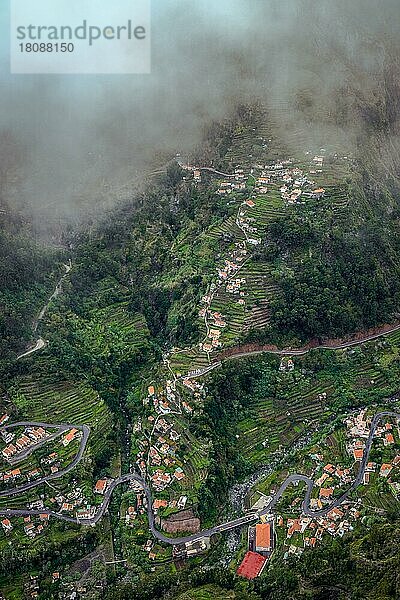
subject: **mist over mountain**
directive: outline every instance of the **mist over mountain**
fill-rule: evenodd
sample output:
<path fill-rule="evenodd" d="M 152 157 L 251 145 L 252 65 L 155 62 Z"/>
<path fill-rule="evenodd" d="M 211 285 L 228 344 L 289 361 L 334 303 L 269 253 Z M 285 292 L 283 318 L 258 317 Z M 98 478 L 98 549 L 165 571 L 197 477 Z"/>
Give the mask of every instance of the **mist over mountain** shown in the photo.
<path fill-rule="evenodd" d="M 0 111 L 1 151 L 3 158 L 1 194 L 4 202 L 34 215 L 37 224 L 56 224 L 70 219 L 74 224 L 100 214 L 119 200 L 132 194 L 147 172 L 161 165 L 177 152 L 189 152 L 198 144 L 205 126 L 215 119 L 223 119 L 238 102 L 259 99 L 269 108 L 283 135 L 294 128 L 304 129 L 315 144 L 339 143 L 351 151 L 367 128 L 379 131 L 377 145 L 385 155 L 388 136 L 392 145 L 397 144 L 398 110 L 393 100 L 399 71 L 397 62 L 400 6 L 395 0 L 386 0 L 378 4 L 372 0 L 334 1 L 291 0 L 284 2 L 272 0 L 223 0 L 217 3 L 207 0 L 193 2 L 152 0 L 152 71 L 150 75 L 103 76 L 9 75 L 9 1 L 0 8 L 2 57 L 0 65 L 1 99 Z"/>

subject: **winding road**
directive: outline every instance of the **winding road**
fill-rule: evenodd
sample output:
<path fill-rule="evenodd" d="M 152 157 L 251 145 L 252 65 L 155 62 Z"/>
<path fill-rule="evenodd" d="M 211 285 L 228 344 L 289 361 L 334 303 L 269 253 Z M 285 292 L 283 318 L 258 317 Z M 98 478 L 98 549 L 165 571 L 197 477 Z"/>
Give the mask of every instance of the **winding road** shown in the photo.
<path fill-rule="evenodd" d="M 86 425 L 81 425 L 61 424 L 57 425 L 39 422 L 30 422 L 22 421 L 1 427 L 0 431 L 20 427 L 41 427 L 45 429 L 49 428 L 58 430 L 57 434 L 45 438 L 38 443 L 31 446 L 26 452 L 34 450 L 43 445 L 55 437 L 73 428 L 80 430 L 82 434 L 81 442 L 77 453 L 73 460 L 66 468 L 43 477 L 39 479 L 8 490 L 4 490 L 0 491 L 0 498 L 3 497 L 15 496 L 44 483 L 51 480 L 59 478 L 74 469 L 81 460 L 85 451 L 90 433 L 90 428 Z M 21 459 L 26 458 L 23 455 Z"/>
<path fill-rule="evenodd" d="M 301 348 L 287 349 L 263 349 L 238 353 L 226 356 L 224 360 L 239 358 L 265 353 L 274 354 L 282 356 L 302 356 L 314 350 L 340 350 L 360 345 L 389 335 L 400 330 L 400 324 L 398 324 L 379 332 L 365 335 L 364 337 L 347 341 L 340 342 L 336 344 L 320 344 L 313 346 Z"/>
<path fill-rule="evenodd" d="M 266 507 L 259 514 L 266 514 L 272 510 L 280 499 L 289 485 L 299 482 L 304 482 L 306 485 L 306 491 L 304 500 L 302 504 L 302 510 L 305 515 L 315 517 L 324 516 L 333 509 L 341 505 L 358 486 L 362 482 L 366 468 L 375 432 L 380 420 L 384 417 L 394 417 L 400 420 L 400 413 L 396 413 L 391 411 L 383 411 L 375 415 L 371 423 L 369 435 L 364 450 L 363 455 L 356 478 L 347 490 L 340 496 L 332 501 L 328 506 L 318 510 L 314 510 L 310 508 L 310 502 L 312 493 L 314 486 L 314 481 L 305 475 L 297 474 L 292 474 L 287 477 Z"/>
<path fill-rule="evenodd" d="M 184 379 L 188 377 L 192 379 L 200 377 L 221 365 L 223 361 L 231 360 L 264 354 L 273 354 L 279 356 L 302 356 L 314 350 L 343 350 L 351 347 L 358 346 L 363 344 L 389 335 L 400 330 L 400 324 L 396 324 L 380 332 L 368 334 L 361 338 L 340 342 L 336 344 L 322 344 L 301 348 L 288 349 L 270 348 L 264 348 L 257 350 L 251 350 L 229 354 L 224 356 L 220 355 L 216 361 L 203 368 L 198 369 L 180 377 L 180 379 Z"/>
<path fill-rule="evenodd" d="M 33 327 L 33 333 L 36 333 L 40 322 L 44 317 L 52 300 L 60 294 L 62 290 L 62 283 L 64 279 L 68 274 L 71 271 L 72 265 L 70 260 L 69 263 L 64 264 L 65 272 L 58 281 L 54 290 L 44 307 L 41 310 L 37 318 L 34 322 Z M 39 337 L 36 342 L 34 346 L 29 348 L 24 352 L 17 357 L 17 361 L 32 354 L 45 347 L 47 343 L 42 337 Z"/>
<path fill-rule="evenodd" d="M 389 417 L 400 419 L 400 414 L 392 411 L 381 411 L 374 416 L 371 423 L 370 430 L 356 478 L 347 490 L 339 497 L 320 510 L 311 510 L 310 503 L 315 481 L 304 475 L 295 473 L 288 476 L 274 495 L 266 507 L 238 518 L 190 535 L 178 538 L 171 538 L 158 531 L 155 525 L 155 517 L 152 507 L 153 502 L 150 488 L 142 477 L 134 473 L 127 474 L 113 480 L 107 488 L 102 502 L 92 518 L 81 519 L 67 516 L 48 509 L 0 509 L 0 515 L 7 517 L 45 514 L 68 522 L 91 526 L 95 525 L 102 518 L 108 507 L 113 493 L 116 487 L 122 484 L 134 481 L 140 484 L 144 491 L 146 498 L 149 529 L 155 538 L 164 543 L 173 545 L 191 542 L 258 521 L 260 517 L 271 512 L 289 486 L 298 482 L 304 482 L 306 486 L 306 492 L 302 506 L 302 510 L 305 515 L 313 517 L 325 516 L 334 508 L 342 504 L 357 487 L 363 479 L 375 433 L 380 421 L 384 418 Z M 80 448 L 75 458 L 66 469 L 10 490 L 0 492 L 0 497 L 14 495 L 35 487 L 51 479 L 59 478 L 74 468 L 82 459 L 90 431 L 86 425 L 72 425 L 68 424 L 54 425 L 42 423 L 19 422 L 0 429 L 7 429 L 20 426 L 38 426 L 62 429 L 63 430 L 75 427 L 83 432 Z"/>

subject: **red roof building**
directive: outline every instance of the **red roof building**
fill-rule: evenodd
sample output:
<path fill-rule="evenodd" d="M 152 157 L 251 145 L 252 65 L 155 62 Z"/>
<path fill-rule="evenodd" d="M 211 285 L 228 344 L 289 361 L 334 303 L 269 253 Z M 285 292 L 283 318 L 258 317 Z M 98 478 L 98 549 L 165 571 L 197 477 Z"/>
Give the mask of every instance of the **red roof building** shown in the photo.
<path fill-rule="evenodd" d="M 353 452 L 354 459 L 357 461 L 362 459 L 363 457 L 364 452 L 362 448 L 356 448 L 358 449 L 354 449 Z"/>
<path fill-rule="evenodd" d="M 393 444 L 395 440 L 394 439 L 393 435 L 391 433 L 387 433 L 385 437 L 386 443 L 387 444 Z"/>
<path fill-rule="evenodd" d="M 107 480 L 105 479 L 100 479 L 102 480 L 98 480 L 95 485 L 95 493 L 103 495 L 105 491 L 107 484 Z"/>
<path fill-rule="evenodd" d="M 258 576 L 261 572 L 265 564 L 267 559 L 256 552 L 248 551 L 245 556 L 242 562 L 237 570 L 237 574 L 248 579 L 253 579 Z"/>
<path fill-rule="evenodd" d="M 256 552 L 267 552 L 271 550 L 271 527 L 270 523 L 260 523 L 256 525 Z"/>
<path fill-rule="evenodd" d="M 333 494 L 333 488 L 321 488 L 319 492 L 319 497 L 322 498 L 330 498 Z"/>

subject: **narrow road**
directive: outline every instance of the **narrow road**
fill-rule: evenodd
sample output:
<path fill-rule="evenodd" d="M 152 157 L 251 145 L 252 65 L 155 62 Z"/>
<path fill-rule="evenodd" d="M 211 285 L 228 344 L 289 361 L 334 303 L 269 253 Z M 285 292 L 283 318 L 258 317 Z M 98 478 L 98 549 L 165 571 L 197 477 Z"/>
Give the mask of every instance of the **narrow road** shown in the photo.
<path fill-rule="evenodd" d="M 18 360 L 32 354 L 46 346 L 46 341 L 41 337 L 39 337 L 35 345 L 35 346 L 18 356 L 17 359 Z"/>
<path fill-rule="evenodd" d="M 199 170 L 203 170 L 206 171 L 211 172 L 218 175 L 229 178 L 233 178 L 236 176 L 233 174 L 228 174 L 217 170 L 211 167 L 198 167 Z"/>
<path fill-rule="evenodd" d="M 61 424 L 57 425 L 38 422 L 27 422 L 24 421 L 4 426 L 0 430 L 10 429 L 14 427 L 28 427 L 57 428 L 61 432 L 74 428 L 80 430 L 82 433 L 81 443 L 78 451 L 72 462 L 64 469 L 55 473 L 50 474 L 37 480 L 23 484 L 14 488 L 0 491 L 0 497 L 9 497 L 21 494 L 48 481 L 59 478 L 73 470 L 82 459 L 90 433 L 90 428 L 86 425 L 81 425 Z M 43 440 L 43 444 L 48 441 L 48 438 Z"/>
<path fill-rule="evenodd" d="M 236 176 L 233 174 L 228 174 L 215 169 L 211 167 L 203 167 L 191 166 L 185 163 L 181 157 L 179 156 L 181 155 L 176 155 L 174 159 L 179 165 L 182 168 L 186 170 L 193 170 L 206 171 L 228 178 L 233 178 Z"/>
<path fill-rule="evenodd" d="M 70 260 L 69 263 L 64 264 L 65 272 L 58 281 L 54 290 L 44 307 L 41 310 L 37 318 L 34 322 L 33 327 L 33 333 L 36 333 L 39 325 L 40 321 L 42 321 L 53 299 L 57 297 L 61 293 L 62 289 L 62 283 L 64 279 L 68 274 L 71 271 L 72 265 Z M 41 337 L 39 337 L 36 342 L 34 346 L 30 348 L 18 356 L 17 357 L 17 361 L 36 352 L 45 347 L 48 343 Z"/>
<path fill-rule="evenodd" d="M 251 356 L 255 356 L 261 354 L 274 354 L 280 356 L 302 356 L 314 350 L 340 350 L 360 345 L 389 335 L 400 330 L 400 324 L 396 324 L 390 328 L 383 331 L 365 336 L 361 338 L 335 344 L 321 344 L 306 348 L 282 349 L 265 349 L 244 351 L 229 355 L 222 358 L 223 361 Z M 220 360 L 214 365 L 218 366 L 221 362 Z"/>
<path fill-rule="evenodd" d="M 371 423 L 369 434 L 356 478 L 347 491 L 320 510 L 315 511 L 310 508 L 311 495 L 315 484 L 311 479 L 304 475 L 296 474 L 289 475 L 275 494 L 267 506 L 260 510 L 191 535 L 178 538 L 170 538 L 156 529 L 155 518 L 152 507 L 153 502 L 150 488 L 142 477 L 132 473 L 124 475 L 112 481 L 106 490 L 102 503 L 98 508 L 94 516 L 87 519 L 80 519 L 71 517 L 46 509 L 39 510 L 23 509 L 0 509 L 0 515 L 8 517 L 47 514 L 51 516 L 68 522 L 94 526 L 102 518 L 108 507 L 114 490 L 119 485 L 133 481 L 138 482 L 143 488 L 146 498 L 149 529 L 155 538 L 167 544 L 174 545 L 193 541 L 258 521 L 261 516 L 271 512 L 289 486 L 298 482 L 304 482 L 306 486 L 305 498 L 302 504 L 302 510 L 305 515 L 313 517 L 324 516 L 334 508 L 342 504 L 361 482 L 364 475 L 375 433 L 379 423 L 384 417 L 393 417 L 400 420 L 400 413 L 389 411 L 382 411 L 374 416 Z M 54 479 L 61 476 L 71 470 L 81 460 L 87 441 L 89 430 L 88 426 L 67 425 L 68 428 L 74 427 L 82 430 L 84 435 L 78 454 L 72 463 L 61 472 L 43 478 L 38 481 L 1 493 L 0 495 L 13 495 L 34 487 L 50 479 Z M 21 423 L 13 425 L 38 425 L 50 427 L 57 427 L 53 425 L 32 423 Z M 65 427 L 65 424 L 57 426 Z"/>

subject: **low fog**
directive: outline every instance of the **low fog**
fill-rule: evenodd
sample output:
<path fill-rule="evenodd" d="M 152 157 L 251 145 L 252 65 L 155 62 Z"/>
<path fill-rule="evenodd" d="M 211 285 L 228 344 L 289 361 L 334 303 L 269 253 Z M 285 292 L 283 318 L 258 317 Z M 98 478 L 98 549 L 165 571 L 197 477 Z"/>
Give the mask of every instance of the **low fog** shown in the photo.
<path fill-rule="evenodd" d="M 0 11 L 1 26 L 0 187 L 3 202 L 33 214 L 37 223 L 77 222 L 98 215 L 122 198 L 132 195 L 143 180 L 143 174 L 151 173 L 177 152 L 188 152 L 197 145 L 207 124 L 230 114 L 237 103 L 258 98 L 266 105 L 284 137 L 296 129 L 304 131 L 317 144 L 339 143 L 351 150 L 365 124 L 365 115 L 354 107 L 374 101 L 385 84 L 385 74 L 397 69 L 400 10 L 399 0 L 333 0 L 152 0 L 152 71 L 150 75 L 99 76 L 9 75 L 9 47 L 8 1 L 3 1 Z"/>

